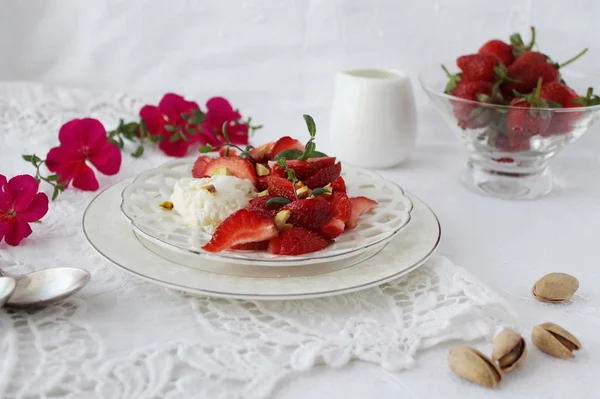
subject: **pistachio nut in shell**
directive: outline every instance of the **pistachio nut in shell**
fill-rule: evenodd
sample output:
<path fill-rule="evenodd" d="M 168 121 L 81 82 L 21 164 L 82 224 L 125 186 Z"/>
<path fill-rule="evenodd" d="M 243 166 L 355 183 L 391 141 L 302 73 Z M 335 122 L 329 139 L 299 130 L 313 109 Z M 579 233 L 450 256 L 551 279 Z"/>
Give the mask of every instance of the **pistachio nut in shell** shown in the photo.
<path fill-rule="evenodd" d="M 505 329 L 496 336 L 493 343 L 492 360 L 496 361 L 500 369 L 504 372 L 510 371 L 522 363 L 526 357 L 526 343 L 522 336 L 512 330 Z"/>
<path fill-rule="evenodd" d="M 533 296 L 537 299 L 548 302 L 561 302 L 569 300 L 577 290 L 579 287 L 579 282 L 574 276 L 564 273 L 549 273 L 538 280 L 534 285 L 532 291 Z"/>
<path fill-rule="evenodd" d="M 462 378 L 469 381 L 486 387 L 493 388 L 499 383 L 502 377 L 500 369 L 487 357 L 480 352 L 472 348 L 464 346 L 454 346 L 449 350 L 448 362 L 450 369 L 456 374 Z"/>
<path fill-rule="evenodd" d="M 541 350 L 541 351 L 558 358 L 574 358 L 573 351 L 581 348 L 580 342 L 570 333 L 561 327 L 553 323 L 547 322 L 534 327 L 531 334 L 532 343 Z"/>

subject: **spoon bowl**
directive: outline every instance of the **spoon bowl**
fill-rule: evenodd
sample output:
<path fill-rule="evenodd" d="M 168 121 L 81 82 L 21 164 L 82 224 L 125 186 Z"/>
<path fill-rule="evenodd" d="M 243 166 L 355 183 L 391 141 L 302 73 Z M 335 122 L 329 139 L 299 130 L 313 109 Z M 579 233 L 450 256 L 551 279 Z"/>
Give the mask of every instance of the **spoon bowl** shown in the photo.
<path fill-rule="evenodd" d="M 16 280 L 11 277 L 0 277 L 0 309 L 8 299 L 13 292 L 16 286 Z"/>
<path fill-rule="evenodd" d="M 90 278 L 90 273 L 84 269 L 65 267 L 38 270 L 24 275 L 15 276 L 16 286 L 11 294 L 5 304 L 7 307 L 20 308 L 37 308 L 47 306 L 54 303 L 59 302 L 78 291 L 86 285 Z"/>

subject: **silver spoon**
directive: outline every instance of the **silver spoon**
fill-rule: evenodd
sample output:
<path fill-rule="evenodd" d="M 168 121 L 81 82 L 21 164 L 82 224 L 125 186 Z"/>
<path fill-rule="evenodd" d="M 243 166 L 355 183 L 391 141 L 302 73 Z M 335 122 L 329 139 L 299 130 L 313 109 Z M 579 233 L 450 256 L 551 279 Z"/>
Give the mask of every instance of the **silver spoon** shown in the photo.
<path fill-rule="evenodd" d="M 18 308 L 37 308 L 47 306 L 61 301 L 78 291 L 86 285 L 90 278 L 90 273 L 85 270 L 77 268 L 61 267 L 38 270 L 24 275 L 12 276 L 17 285 L 5 304 L 7 307 Z"/>
<path fill-rule="evenodd" d="M 13 292 L 16 286 L 16 280 L 11 277 L 0 277 L 0 308 L 2 307 L 9 297 Z"/>

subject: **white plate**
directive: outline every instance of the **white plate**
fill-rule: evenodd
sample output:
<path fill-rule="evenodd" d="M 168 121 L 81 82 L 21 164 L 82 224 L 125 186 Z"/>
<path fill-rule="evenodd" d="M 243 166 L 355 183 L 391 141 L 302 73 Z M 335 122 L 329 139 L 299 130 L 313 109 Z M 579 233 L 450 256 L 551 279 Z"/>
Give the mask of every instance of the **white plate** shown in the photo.
<path fill-rule="evenodd" d="M 196 294 L 220 297 L 261 300 L 301 299 L 334 295 L 356 291 L 385 283 L 408 273 L 422 264 L 433 254 L 439 243 L 441 232 L 438 220 L 431 210 L 421 201 L 413 197 L 414 208 L 411 222 L 389 244 L 373 257 L 354 266 L 309 276 L 280 278 L 266 277 L 235 276 L 204 271 L 210 267 L 218 268 L 214 261 L 201 258 L 197 259 L 198 267 L 194 268 L 169 261 L 148 250 L 137 238 L 129 224 L 119 213 L 120 193 L 131 181 L 125 181 L 109 188 L 90 203 L 83 217 L 83 229 L 89 243 L 103 256 L 128 272 L 160 285 Z M 222 264 L 223 270 L 232 265 L 226 263 Z M 205 268 L 200 262 L 206 263 Z"/>
<path fill-rule="evenodd" d="M 193 161 L 188 159 L 171 161 L 157 168 L 142 173 L 122 191 L 121 210 L 139 234 L 156 244 L 188 251 L 197 256 L 207 257 L 216 261 L 267 266 L 294 266 L 334 261 L 354 256 L 388 242 L 410 221 L 412 203 L 399 186 L 375 173 L 348 165 L 344 165 L 342 173 L 351 196 L 365 196 L 378 201 L 378 206 L 370 213 L 362 216 L 356 229 L 346 232 L 336 239 L 334 243 L 322 251 L 296 256 L 273 255 L 265 251 L 226 251 L 216 254 L 203 251 L 200 247 L 210 240 L 210 236 L 196 228 L 186 227 L 178 213 L 161 209 L 158 204 L 169 199 L 175 183 L 181 178 L 191 176 Z"/>

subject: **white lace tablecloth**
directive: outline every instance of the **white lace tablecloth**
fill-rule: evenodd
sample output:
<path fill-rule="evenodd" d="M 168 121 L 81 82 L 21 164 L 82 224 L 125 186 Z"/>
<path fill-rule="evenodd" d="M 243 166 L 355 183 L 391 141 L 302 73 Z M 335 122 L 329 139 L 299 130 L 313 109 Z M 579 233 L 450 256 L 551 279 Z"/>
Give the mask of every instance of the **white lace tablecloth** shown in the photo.
<path fill-rule="evenodd" d="M 465 263 L 477 277 L 439 255 L 411 275 L 384 286 L 352 294 L 315 300 L 260 302 L 228 300 L 185 295 L 131 277 L 100 257 L 86 242 L 81 229 L 82 212 L 95 194 L 69 189 L 51 205 L 48 215 L 24 244 L 15 248 L 0 243 L 0 267 L 11 273 L 22 273 L 41 268 L 66 265 L 83 267 L 92 273 L 90 285 L 62 304 L 32 313 L 0 311 L 0 398 L 169 398 L 354 397 L 398 395 L 407 398 L 453 397 L 479 397 L 483 390 L 452 377 L 446 367 L 445 343 L 451 340 L 478 340 L 484 346 L 500 325 L 511 325 L 528 333 L 535 305 L 544 310 L 534 315 L 550 314 L 548 306 L 534 304 L 527 298 L 530 285 L 546 268 L 527 263 L 531 258 L 552 263 L 551 250 L 569 238 L 558 228 L 546 236 L 528 236 L 540 230 L 527 230 L 525 209 L 535 207 L 535 201 L 523 205 L 476 197 L 447 176 L 459 165 L 460 147 L 435 140 L 419 147 L 414 161 L 401 170 L 383 172 L 438 209 L 445 235 L 440 252 Z M 10 176 L 34 171 L 20 158 L 23 153 L 45 154 L 56 142 L 59 125 L 75 117 L 89 116 L 98 118 L 111 128 L 119 118 L 134 119 L 141 105 L 157 98 L 143 99 L 28 84 L 0 84 L 0 173 Z M 157 151 L 150 151 L 137 161 L 125 154 L 122 169 L 116 177 L 98 176 L 102 188 L 168 160 Z M 597 295 L 582 279 L 581 300 L 572 309 L 587 321 L 580 326 L 597 327 L 600 322 Z M 527 382 L 543 369 L 541 355 L 531 356 L 540 363 L 502 390 L 506 392 Z M 525 322 L 496 294 L 478 280 L 486 280 L 521 309 L 524 303 Z M 571 216 L 557 210 L 552 216 L 564 225 L 580 226 Z M 485 213 L 499 212 L 486 227 L 477 218 Z M 586 193 L 560 190 L 555 195 L 582 195 Z M 557 384 L 558 392 L 565 392 L 559 379 L 547 383 Z M 554 308 L 554 321 L 561 323 L 560 311 Z M 576 329 L 585 347 L 588 336 Z M 538 255 L 538 240 L 547 240 Z M 265 139 L 275 137 L 278 132 L 265 133 Z M 505 397 L 538 397 L 516 394 Z M 589 189 L 581 184 L 574 191 Z M 573 252 L 587 249 L 573 246 Z"/>

